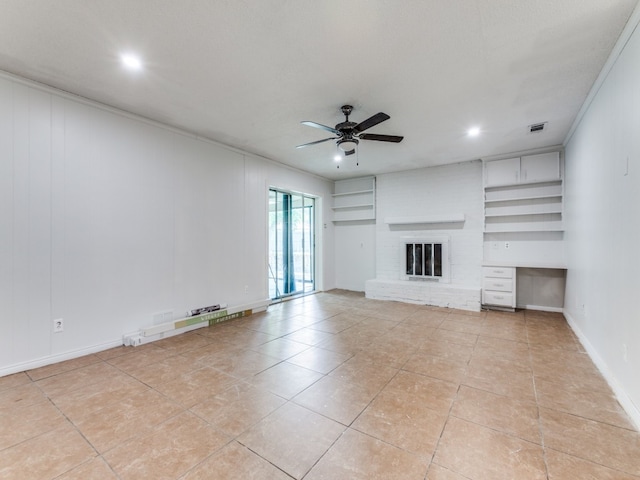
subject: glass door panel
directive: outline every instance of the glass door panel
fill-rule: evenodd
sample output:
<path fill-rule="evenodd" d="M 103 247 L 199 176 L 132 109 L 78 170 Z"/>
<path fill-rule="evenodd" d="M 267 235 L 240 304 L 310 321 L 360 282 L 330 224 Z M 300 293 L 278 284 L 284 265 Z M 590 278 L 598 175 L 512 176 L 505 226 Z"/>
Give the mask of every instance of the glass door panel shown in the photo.
<path fill-rule="evenodd" d="M 315 200 L 311 197 L 270 189 L 269 194 L 269 290 L 271 299 L 279 299 L 287 296 L 315 291 L 315 269 L 314 214 Z"/>

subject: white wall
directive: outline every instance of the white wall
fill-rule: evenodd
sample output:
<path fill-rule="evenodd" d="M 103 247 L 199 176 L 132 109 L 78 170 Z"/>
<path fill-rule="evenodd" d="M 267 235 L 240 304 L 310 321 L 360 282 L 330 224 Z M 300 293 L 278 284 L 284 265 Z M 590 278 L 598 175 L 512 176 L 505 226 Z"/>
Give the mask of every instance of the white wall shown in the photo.
<path fill-rule="evenodd" d="M 413 236 L 422 237 L 449 235 L 451 239 L 451 285 L 480 287 L 480 280 L 483 250 L 483 217 L 482 162 L 476 161 L 380 175 L 376 177 L 376 221 L 342 222 L 335 224 L 336 266 L 336 287 L 357 291 L 365 291 L 365 281 L 375 278 L 382 280 L 400 280 L 402 267 L 401 237 Z M 387 225 L 384 218 L 391 217 L 442 215 L 463 213 L 467 216 L 464 224 L 404 225 Z"/>
<path fill-rule="evenodd" d="M 375 265 L 375 240 L 376 228 L 374 219 L 366 221 L 340 222 L 334 226 L 335 254 L 335 263 L 336 287 L 348 290 L 363 292 L 365 288 L 365 281 L 376 277 Z"/>
<path fill-rule="evenodd" d="M 451 242 L 451 284 L 480 287 L 483 250 L 483 215 L 482 162 L 476 161 L 380 175 L 377 179 L 376 258 L 376 278 L 387 280 L 399 280 L 401 272 L 401 238 L 406 236 L 425 237 L 440 235 L 449 235 Z M 386 217 L 423 217 L 431 215 L 443 215 L 462 213 L 466 216 L 465 224 L 403 225 L 389 225 L 384 222 Z"/>
<path fill-rule="evenodd" d="M 565 314 L 598 365 L 608 378 L 626 409 L 640 427 L 640 315 L 638 296 L 640 292 L 640 115 L 640 32 L 636 31 L 630 38 L 566 145 L 565 157 L 566 181 L 566 231 L 565 235 L 568 269 L 565 300 Z M 639 16 L 636 10 L 634 23 L 626 28 L 637 26 Z"/>
<path fill-rule="evenodd" d="M 0 75 L 0 375 L 111 346 L 121 341 L 122 335 L 153 323 L 154 314 L 173 311 L 173 318 L 181 318 L 188 309 L 218 303 L 241 305 L 267 299 L 267 191 L 269 185 L 319 196 L 319 227 L 319 288 L 334 288 L 334 249 L 329 205 L 333 183 L 204 140 L 5 75 Z M 52 320 L 63 317 L 66 331 L 52 334 Z"/>

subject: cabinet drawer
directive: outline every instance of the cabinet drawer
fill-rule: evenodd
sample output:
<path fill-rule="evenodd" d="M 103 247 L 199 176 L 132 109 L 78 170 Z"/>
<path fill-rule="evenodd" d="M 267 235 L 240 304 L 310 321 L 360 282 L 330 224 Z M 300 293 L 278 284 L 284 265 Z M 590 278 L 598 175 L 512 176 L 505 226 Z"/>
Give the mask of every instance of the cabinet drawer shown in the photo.
<path fill-rule="evenodd" d="M 513 283 L 512 279 L 508 278 L 483 278 L 483 290 L 489 290 L 503 292 L 513 292 Z"/>
<path fill-rule="evenodd" d="M 513 293 L 490 292 L 483 291 L 483 304 L 509 307 L 513 307 Z"/>
<path fill-rule="evenodd" d="M 511 278 L 513 278 L 515 268 L 509 267 L 483 267 L 483 277 Z"/>

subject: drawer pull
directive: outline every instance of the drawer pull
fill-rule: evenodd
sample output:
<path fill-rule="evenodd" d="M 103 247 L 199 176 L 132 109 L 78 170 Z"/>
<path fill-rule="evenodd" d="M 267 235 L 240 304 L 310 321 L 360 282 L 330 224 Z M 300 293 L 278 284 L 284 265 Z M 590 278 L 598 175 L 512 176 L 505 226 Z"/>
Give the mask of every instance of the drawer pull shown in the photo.
<path fill-rule="evenodd" d="M 493 270 L 494 273 L 500 273 L 498 274 L 504 273 L 504 270 Z"/>
<path fill-rule="evenodd" d="M 496 284 L 498 283 L 494 284 L 495 287 L 504 287 L 504 284 Z"/>
<path fill-rule="evenodd" d="M 505 298 L 502 296 L 497 296 L 497 294 L 494 298 L 499 300 L 503 300 Z"/>

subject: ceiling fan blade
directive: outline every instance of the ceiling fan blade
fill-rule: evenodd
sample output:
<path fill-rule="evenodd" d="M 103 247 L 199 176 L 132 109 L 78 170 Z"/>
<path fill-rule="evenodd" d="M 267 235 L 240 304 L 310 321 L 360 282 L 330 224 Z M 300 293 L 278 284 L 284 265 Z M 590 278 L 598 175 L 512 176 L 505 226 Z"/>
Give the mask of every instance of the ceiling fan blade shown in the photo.
<path fill-rule="evenodd" d="M 359 139 L 368 140 L 373 140 L 387 142 L 391 142 L 398 143 L 402 141 L 404 137 L 402 136 L 385 135 L 375 134 L 366 134 L 366 133 L 358 136 Z"/>
<path fill-rule="evenodd" d="M 358 133 L 362 132 L 386 120 L 390 119 L 390 116 L 382 112 L 380 112 L 365 120 L 354 127 L 354 132 Z"/>
<path fill-rule="evenodd" d="M 337 138 L 335 137 L 331 137 L 320 140 L 319 140 L 296 146 L 296 148 L 301 148 L 325 142 L 330 140 L 334 140 Z"/>
<path fill-rule="evenodd" d="M 353 155 L 355 153 L 355 149 L 348 151 L 345 152 L 345 156 Z"/>
<path fill-rule="evenodd" d="M 310 121 L 303 121 L 302 124 L 316 128 L 322 129 L 328 131 L 337 135 L 340 135 L 340 131 L 339 131 L 334 128 Z"/>

